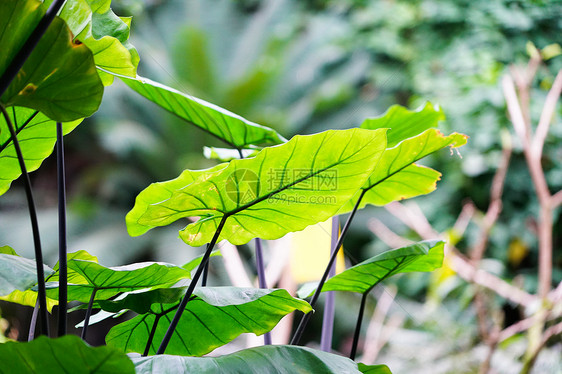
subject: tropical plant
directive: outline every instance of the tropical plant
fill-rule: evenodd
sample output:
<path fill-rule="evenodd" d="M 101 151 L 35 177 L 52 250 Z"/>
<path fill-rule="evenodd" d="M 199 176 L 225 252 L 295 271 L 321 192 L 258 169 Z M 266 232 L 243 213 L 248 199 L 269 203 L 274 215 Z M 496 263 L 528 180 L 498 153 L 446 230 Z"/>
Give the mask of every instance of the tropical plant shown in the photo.
<path fill-rule="evenodd" d="M 9 246 L 0 248 L 0 290 L 2 299 L 25 305 L 35 305 L 36 316 L 30 327 L 30 343 L 9 342 L 0 345 L 0 355 L 10 371 L 27 372 L 41 371 L 106 372 L 162 372 L 181 366 L 187 371 L 215 371 L 218 365 L 223 373 L 264 370 L 289 373 L 297 370 L 332 373 L 349 372 L 389 373 L 385 365 L 365 365 L 337 355 L 297 346 L 322 290 L 358 291 L 349 279 L 364 285 L 359 291 L 365 296 L 379 282 L 397 273 L 432 271 L 442 264 L 443 242 L 429 241 L 391 251 L 372 258 L 327 281 L 327 276 L 357 211 L 367 205 L 382 205 L 434 191 L 441 174 L 414 162 L 445 147 L 456 148 L 466 143 L 466 136 L 455 133 L 445 136 L 435 128 L 443 115 L 439 107 L 428 104 L 414 112 L 396 106 L 380 117 L 368 119 L 358 128 L 294 136 L 288 141 L 271 128 L 261 126 L 215 105 L 137 75 L 138 54 L 128 40 L 131 19 L 117 17 L 110 8 L 110 1 L 78 0 L 59 1 L 11 0 L 0 3 L 0 40 L 5 52 L 0 60 L 0 146 L 1 193 L 5 193 L 19 174 L 23 175 L 33 232 L 35 261 L 21 257 Z M 179 232 L 183 241 L 190 246 L 207 246 L 203 255 L 182 266 L 163 263 L 140 263 L 107 268 L 85 251 L 66 253 L 65 175 L 63 137 L 98 108 L 105 86 L 110 85 L 116 77 L 145 98 L 231 147 L 230 160 L 204 170 L 186 170 L 176 179 L 152 184 L 139 194 L 125 221 L 130 234 L 136 236 L 186 217 L 194 220 Z M 290 295 L 286 290 L 262 288 L 206 287 L 206 272 L 216 244 L 223 239 L 237 246 L 255 240 L 258 249 L 262 240 L 275 239 L 344 213 L 350 213 L 334 247 L 332 257 L 309 303 Z M 41 243 L 29 173 L 37 168 L 57 144 L 59 203 L 59 263 L 51 269 L 43 264 Z M 248 332 L 260 335 L 269 332 L 283 317 L 296 310 L 305 313 L 290 346 L 272 346 L 249 349 L 218 358 L 198 358 Z M 67 303 L 75 302 L 87 312 L 81 327 L 84 340 L 90 324 L 131 310 L 139 315 L 113 327 L 106 337 L 107 347 L 91 348 L 78 338 L 67 335 Z M 48 313 L 57 305 L 58 334 L 49 333 Z M 34 335 L 59 336 L 52 340 Z M 258 263 L 258 272 L 263 277 L 263 265 Z M 361 308 L 356 335 L 360 334 Z M 185 357 L 166 356 L 165 352 Z M 92 316 L 94 308 L 102 311 Z"/>

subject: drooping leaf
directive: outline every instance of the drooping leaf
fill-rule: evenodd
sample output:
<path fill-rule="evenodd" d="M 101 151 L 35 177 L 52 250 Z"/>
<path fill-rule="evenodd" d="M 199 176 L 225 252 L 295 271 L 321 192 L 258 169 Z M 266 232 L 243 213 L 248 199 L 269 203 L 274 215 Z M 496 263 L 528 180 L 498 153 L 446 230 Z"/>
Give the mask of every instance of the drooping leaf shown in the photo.
<path fill-rule="evenodd" d="M 138 53 L 128 40 L 130 29 L 130 18 L 123 19 L 114 14 L 110 7 L 112 0 L 67 0 L 60 13 L 60 17 L 65 20 L 75 39 L 86 45 L 92 52 L 96 66 L 108 71 L 127 76 L 135 77 L 139 59 Z M 101 70 L 97 70 L 105 86 L 113 83 L 114 77 Z M 50 4 L 53 0 L 47 0 L 45 4 Z"/>
<path fill-rule="evenodd" d="M 174 374 L 201 373 L 239 374 L 246 373 L 292 374 L 297 373 L 332 374 L 358 374 L 364 372 L 358 368 L 358 364 L 345 357 L 305 347 L 282 345 L 270 345 L 246 349 L 227 355 L 216 357 L 186 357 L 167 355 L 160 355 L 149 357 L 130 357 L 135 365 L 137 374 L 176 373 Z M 366 365 L 362 365 L 365 370 Z"/>
<path fill-rule="evenodd" d="M 203 258 L 203 255 L 199 256 L 198 256 L 182 266 L 185 269 L 191 273 L 199 266 Z M 219 250 L 213 250 L 210 255 L 210 257 L 221 256 L 223 256 L 222 255 Z"/>
<path fill-rule="evenodd" d="M 0 372 L 5 373 L 32 374 L 65 373 L 82 374 L 111 374 L 116 373 L 131 374 L 135 373 L 134 365 L 128 357 L 117 349 L 105 346 L 91 347 L 75 335 L 68 335 L 53 340 L 43 336 L 29 342 L 8 342 L 0 345 L 0 361 L 2 365 Z"/>
<path fill-rule="evenodd" d="M 436 128 L 439 121 L 445 120 L 445 115 L 439 106 L 434 106 L 432 103 L 428 102 L 423 106 L 414 111 L 411 111 L 404 107 L 399 105 L 393 105 L 381 116 L 364 120 L 360 127 L 367 129 L 373 129 L 388 128 L 387 137 L 387 147 L 391 148 L 406 139 L 416 136 L 425 131 L 431 128 Z"/>
<path fill-rule="evenodd" d="M 84 250 L 78 250 L 80 251 L 72 252 L 67 254 L 67 262 L 71 260 L 83 260 L 98 263 L 98 258 Z M 71 284 L 88 284 L 88 280 L 79 272 L 71 268 L 67 268 L 67 282 Z M 53 268 L 56 272 L 46 279 L 50 282 L 59 282 L 59 262 L 57 262 Z"/>
<path fill-rule="evenodd" d="M 255 288 L 244 289 L 231 287 L 205 287 L 196 289 L 193 294 L 197 296 L 188 303 L 168 346 L 165 352 L 172 354 L 198 356 L 205 354 L 231 341 L 242 333 L 253 333 L 259 336 L 271 330 L 281 318 L 295 310 L 299 310 L 306 313 L 312 310 L 310 305 L 302 300 L 293 298 L 284 290 L 253 289 Z M 127 352 L 143 352 L 155 319 L 159 319 L 150 353 L 154 354 L 168 327 L 178 303 L 171 304 L 153 304 L 150 313 L 137 316 L 130 320 L 113 327 L 106 337 L 107 344 L 118 347 Z"/>
<path fill-rule="evenodd" d="M 444 241 L 423 241 L 408 246 L 388 251 L 380 254 L 360 263 L 329 279 L 322 288 L 322 292 L 329 291 L 344 291 L 355 292 L 363 294 L 368 292 L 383 280 L 391 276 L 399 273 L 416 272 L 428 272 L 436 269 L 442 266 L 444 245 Z M 305 292 L 299 290 L 299 295 L 304 296 L 304 293 L 311 295 L 311 291 L 309 287 Z"/>
<path fill-rule="evenodd" d="M 61 121 L 70 121 L 89 116 L 95 112 L 101 103 L 103 87 L 95 66 L 91 51 L 86 46 L 73 44 L 71 34 L 63 19 L 55 18 L 15 78 L 0 99 L 0 103 L 6 107 L 13 106 L 21 106 L 36 109 L 51 119 Z M 23 42 L 45 12 L 45 6 L 37 0 L 5 0 L 0 3 L 0 43 L 2 50 L 0 61 L 0 76 L 4 73 L 7 67 L 21 47 Z"/>
<path fill-rule="evenodd" d="M 372 172 L 385 148 L 385 130 L 350 129 L 346 130 L 332 130 L 310 136 L 296 136 L 287 143 L 262 150 L 253 158 L 232 161 L 211 171 L 198 171 L 195 181 L 192 173 L 188 178 L 193 181 L 181 189 L 175 190 L 168 199 L 159 202 L 150 195 L 160 194 L 158 186 L 150 185 L 151 193 L 136 202 L 135 206 L 127 217 L 127 227 L 131 235 L 138 235 L 153 227 L 166 225 L 183 217 L 200 217 L 200 219 L 180 231 L 180 237 L 189 245 L 198 246 L 209 242 L 223 217 L 227 220 L 218 240 L 225 239 L 236 245 L 244 244 L 253 238 L 276 239 L 289 232 L 302 230 L 309 225 L 324 221 L 336 213 L 342 205 L 351 198 Z M 167 196 L 170 190 L 161 193 Z"/>
<path fill-rule="evenodd" d="M 28 172 L 38 169 L 43 161 L 52 153 L 56 140 L 56 122 L 36 110 L 22 107 L 12 107 L 7 109 L 10 120 L 15 128 Z M 4 116 L 0 114 L 0 195 L 4 194 L 9 188 L 12 182 L 21 175 L 21 171 L 7 124 Z M 82 120 L 63 123 L 63 134 L 65 135 L 71 132 Z"/>
<path fill-rule="evenodd" d="M 139 263 L 117 267 L 105 267 L 94 262 L 81 260 L 69 260 L 67 269 L 75 271 L 81 275 L 87 282 L 87 284 L 68 284 L 68 299 L 78 301 L 85 302 L 89 301 L 92 293 L 95 289 L 96 293 L 95 300 L 107 299 L 116 295 L 121 292 L 127 292 L 136 290 L 170 286 L 182 279 L 189 278 L 190 274 L 187 270 L 173 265 L 156 263 Z M 52 298 L 58 299 L 58 284 L 47 283 L 47 295 Z"/>
<path fill-rule="evenodd" d="M 461 134 L 455 133 L 445 137 L 438 129 L 429 129 L 416 136 L 405 140 L 392 148 L 387 148 L 383 154 L 376 168 L 361 189 L 365 192 L 359 207 L 363 208 L 368 204 L 382 206 L 394 201 L 410 198 L 431 192 L 436 189 L 436 183 L 440 177 L 440 173 L 432 169 L 414 164 L 417 161 L 428 155 L 448 146 L 452 148 L 460 147 L 466 143 L 467 137 Z M 358 192 L 341 210 L 340 214 L 351 211 L 360 196 Z"/>
<path fill-rule="evenodd" d="M 0 253 L 0 296 L 7 296 L 15 290 L 24 291 L 34 286 L 37 282 L 37 274 L 35 261 L 16 255 Z M 44 268 L 46 275 L 53 273 L 53 270 L 46 266 Z"/>
<path fill-rule="evenodd" d="M 286 141 L 283 137 L 272 129 L 252 122 L 215 105 L 142 77 L 132 78 L 116 75 L 133 90 L 171 113 L 220 139 L 234 148 L 244 148 L 250 145 L 271 145 L 280 144 Z"/>

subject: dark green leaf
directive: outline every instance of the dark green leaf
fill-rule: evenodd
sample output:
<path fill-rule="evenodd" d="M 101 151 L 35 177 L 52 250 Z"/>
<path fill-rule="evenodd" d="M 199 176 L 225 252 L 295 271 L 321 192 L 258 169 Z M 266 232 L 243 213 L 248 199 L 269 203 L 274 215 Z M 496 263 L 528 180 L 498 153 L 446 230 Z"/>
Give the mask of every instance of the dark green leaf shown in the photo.
<path fill-rule="evenodd" d="M 389 368 L 385 365 L 366 365 L 362 363 L 358 363 L 358 368 L 361 373 L 368 374 L 392 374 Z"/>
<path fill-rule="evenodd" d="M 0 362 L 2 362 L 0 373 L 37 374 L 65 373 L 80 374 L 111 374 L 118 373 L 122 374 L 135 373 L 134 365 L 126 355 L 115 349 L 107 346 L 91 347 L 76 336 L 69 335 L 56 339 L 52 339 L 42 336 L 30 342 L 8 342 L 0 345 Z"/>
<path fill-rule="evenodd" d="M 243 289 L 231 287 L 205 287 L 195 289 L 194 293 L 196 297 L 188 303 L 166 351 L 171 354 L 198 356 L 205 354 L 231 341 L 242 333 L 252 333 L 260 335 L 271 330 L 281 318 L 295 310 L 299 310 L 306 313 L 312 310 L 310 305 L 303 300 L 292 298 L 286 290 L 250 289 Z M 150 313 L 137 316 L 112 328 L 106 338 L 107 344 L 116 346 L 128 352 L 143 352 L 157 315 L 161 315 L 150 352 L 154 354 L 168 327 L 178 303 L 172 304 L 153 304 Z M 154 299 L 163 295 L 160 290 L 151 294 Z M 139 301 L 133 299 L 133 294 L 129 301 Z"/>
<path fill-rule="evenodd" d="M 139 77 L 135 79 L 116 75 L 132 89 L 141 95 L 177 116 L 211 134 L 235 148 L 244 148 L 250 145 L 273 145 L 285 142 L 284 138 L 272 129 L 256 124 L 220 107 L 145 78 Z"/>
<path fill-rule="evenodd" d="M 310 373 L 319 374 L 348 374 L 361 373 L 356 363 L 345 357 L 305 347 L 276 345 L 271 345 L 247 349 L 224 356 L 199 358 L 195 357 L 185 357 L 166 355 L 161 355 L 149 357 L 132 357 L 137 374 L 170 374 L 205 373 L 238 374 L 257 373 L 280 374 Z"/>
<path fill-rule="evenodd" d="M 348 130 L 332 130 L 310 136 L 296 136 L 287 143 L 262 150 L 253 158 L 232 161 L 208 171 L 188 172 L 182 188 L 174 190 L 183 183 L 175 179 L 173 187 L 165 185 L 150 185 L 150 192 L 141 192 L 132 211 L 127 215 L 127 227 L 131 235 L 138 235 L 155 226 L 163 226 L 184 217 L 201 217 L 198 221 L 189 225 L 180 232 L 180 237 L 189 245 L 198 246 L 209 242 L 223 217 L 227 218 L 219 240 L 225 239 L 236 245 L 244 244 L 253 238 L 276 239 L 289 232 L 301 230 L 312 224 L 324 221 L 336 213 L 364 184 L 376 165 L 386 145 L 385 130 L 352 129 Z"/>
<path fill-rule="evenodd" d="M 71 33 L 63 20 L 56 17 L 0 100 L 3 106 L 21 106 L 39 110 L 51 119 L 59 121 L 70 121 L 89 116 L 95 112 L 101 103 L 103 87 L 96 69 L 91 51 L 86 46 L 73 44 Z M 43 4 L 36 0 L 5 0 L 0 3 L 0 43 L 2 50 L 0 61 L 0 75 L 2 75 L 30 32 L 45 12 Z"/>

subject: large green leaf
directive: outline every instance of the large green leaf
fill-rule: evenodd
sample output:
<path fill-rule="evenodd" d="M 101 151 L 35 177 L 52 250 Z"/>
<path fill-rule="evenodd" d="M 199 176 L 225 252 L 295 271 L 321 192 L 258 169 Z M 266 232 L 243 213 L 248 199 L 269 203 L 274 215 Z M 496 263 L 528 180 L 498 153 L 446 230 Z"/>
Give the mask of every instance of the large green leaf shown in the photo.
<path fill-rule="evenodd" d="M 12 107 L 7 109 L 8 115 L 18 134 L 18 139 L 25 161 L 26 167 L 28 172 L 38 169 L 43 161 L 52 153 L 56 140 L 56 122 L 36 110 L 22 107 Z M 21 170 L 16 155 L 12 140 L 4 116 L 0 115 L 0 195 L 4 194 L 9 188 L 12 182 L 21 175 Z M 72 131 L 82 120 L 63 123 L 63 133 L 65 135 Z"/>
<path fill-rule="evenodd" d="M 0 253 L 0 296 L 5 296 L 11 293 L 15 290 L 24 291 L 34 286 L 37 282 L 36 262 L 34 261 L 14 254 Z M 53 270 L 46 266 L 43 267 L 46 275 L 53 273 Z"/>
<path fill-rule="evenodd" d="M 297 309 L 305 313 L 312 311 L 310 305 L 302 300 L 291 297 L 285 289 L 274 290 L 250 288 L 246 289 L 230 287 L 206 287 L 195 289 L 194 293 L 196 297 L 189 302 L 170 341 L 166 351 L 171 354 L 198 356 L 205 354 L 231 341 L 242 333 L 251 333 L 261 335 L 269 331 L 286 315 Z M 143 352 L 151 330 L 156 320 L 159 320 L 150 350 L 151 355 L 155 353 L 159 343 L 162 339 L 176 310 L 178 303 L 171 304 L 153 304 L 148 313 L 137 316 L 130 320 L 113 327 L 106 337 L 107 344 L 118 347 L 128 352 Z"/>
<path fill-rule="evenodd" d="M 60 17 L 65 20 L 76 40 L 86 45 L 92 52 L 96 66 L 105 70 L 131 77 L 135 77 L 139 59 L 138 53 L 128 40 L 130 29 L 130 18 L 121 18 L 114 14 L 110 8 L 111 0 L 67 0 L 60 13 Z M 113 82 L 114 77 L 101 70 L 97 70 L 104 84 L 107 85 Z M 53 0 L 47 0 L 46 4 L 50 4 Z"/>
<path fill-rule="evenodd" d="M 438 122 L 446 118 L 440 107 L 427 102 L 424 106 L 412 112 L 406 108 L 399 105 L 393 105 L 383 114 L 379 117 L 369 118 L 363 121 L 360 128 L 371 129 L 388 128 L 387 137 L 387 147 L 393 147 L 403 140 L 413 137 L 431 128 L 437 128 Z"/>
<path fill-rule="evenodd" d="M 85 284 L 68 284 L 68 299 L 84 302 L 88 302 L 93 291 L 96 291 L 95 300 L 103 299 L 107 299 L 116 295 L 121 292 L 127 292 L 137 290 L 161 287 L 167 287 L 172 285 L 181 279 L 190 278 L 190 272 L 182 268 L 168 264 L 152 263 L 139 263 L 117 267 L 105 267 L 95 262 L 73 259 L 68 262 L 68 269 L 78 273 L 88 282 Z M 58 285 L 54 283 L 47 283 L 47 295 L 52 298 L 58 299 Z"/>
<path fill-rule="evenodd" d="M 363 294 L 368 292 L 383 280 L 391 276 L 399 273 L 416 272 L 427 272 L 432 271 L 442 266 L 444 245 L 444 241 L 423 241 L 408 246 L 388 251 L 380 254 L 358 264 L 338 274 L 327 281 L 322 288 L 322 292 L 331 291 L 346 291 L 355 292 Z M 300 295 L 306 294 L 309 295 L 313 293 L 307 288 L 305 292 L 299 291 Z"/>
<path fill-rule="evenodd" d="M 280 374 L 308 373 L 321 374 L 349 374 L 367 372 L 372 367 L 361 364 L 361 368 L 353 361 L 345 357 L 305 347 L 276 345 L 269 345 L 247 349 L 227 355 L 216 357 L 186 357 L 167 355 L 161 355 L 149 357 L 130 357 L 135 365 L 137 374 L 170 374 L 205 373 L 238 374 L 257 373 Z M 378 365 L 374 367 L 385 367 L 386 371 L 382 370 L 378 373 L 386 374 L 391 372 L 383 365 Z"/>
<path fill-rule="evenodd" d="M 139 77 L 135 79 L 116 75 L 132 89 L 141 95 L 184 120 L 215 136 L 231 146 L 240 149 L 252 145 L 271 145 L 283 143 L 285 139 L 271 128 L 259 125 L 220 107 L 145 78 Z"/>
<path fill-rule="evenodd" d="M 285 144 L 263 149 L 254 158 L 230 161 L 225 167 L 206 172 L 199 172 L 197 179 L 172 193 L 167 200 L 157 202 L 149 196 L 136 204 L 126 222 L 130 235 L 137 235 L 154 226 L 163 226 L 184 217 L 201 217 L 198 221 L 189 225 L 180 232 L 181 238 L 190 245 L 198 246 L 209 242 L 221 220 L 226 219 L 219 239 L 225 239 L 236 245 L 244 244 L 253 238 L 276 239 L 290 232 L 302 230 L 309 225 L 324 221 L 336 213 L 342 205 L 350 199 L 366 181 L 376 165 L 386 145 L 385 130 L 350 129 L 346 130 L 332 130 L 310 136 L 296 136 Z"/>
<path fill-rule="evenodd" d="M 61 19 L 56 17 L 0 100 L 3 106 L 22 106 L 39 110 L 51 119 L 61 121 L 70 121 L 89 116 L 95 112 L 101 103 L 103 87 L 95 66 L 92 53 L 86 46 L 73 43 L 71 34 L 65 22 Z M 22 46 L 24 40 L 45 12 L 43 4 L 36 0 L 5 0 L 0 3 L 0 43 L 2 50 L 0 61 L 0 76 L 4 73 L 8 65 Z"/>
<path fill-rule="evenodd" d="M 69 335 L 56 339 L 52 339 L 42 336 L 30 342 L 8 342 L 0 345 L 0 362 L 2 362 L 0 373 L 37 374 L 65 373 L 82 374 L 109 374 L 120 373 L 124 374 L 135 373 L 134 365 L 128 357 L 118 350 L 108 346 L 91 347 L 76 336 Z"/>
<path fill-rule="evenodd" d="M 381 206 L 394 201 L 405 199 L 432 192 L 436 187 L 436 183 L 440 177 L 440 173 L 432 169 L 414 164 L 417 161 L 428 155 L 448 146 L 452 148 L 464 145 L 467 139 L 465 135 L 454 133 L 445 137 L 438 129 L 429 129 L 416 136 L 405 140 L 392 148 L 387 148 L 383 154 L 376 168 L 361 189 L 365 192 L 360 204 L 360 208 L 370 204 Z M 359 193 L 342 208 L 339 214 L 344 213 L 352 210 L 360 195 Z"/>

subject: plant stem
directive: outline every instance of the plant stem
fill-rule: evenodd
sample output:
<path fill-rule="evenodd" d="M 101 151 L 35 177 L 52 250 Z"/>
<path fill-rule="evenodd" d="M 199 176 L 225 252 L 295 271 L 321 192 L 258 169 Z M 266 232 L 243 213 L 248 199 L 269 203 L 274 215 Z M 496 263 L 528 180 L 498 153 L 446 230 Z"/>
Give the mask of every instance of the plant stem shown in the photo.
<path fill-rule="evenodd" d="M 362 295 L 362 297 L 360 307 L 353 339 L 353 342 L 350 355 L 349 358 L 352 360 L 356 359 L 355 358 L 361 329 L 362 321 L 366 304 L 367 297 L 368 295 L 368 291 Z"/>
<path fill-rule="evenodd" d="M 203 270 L 203 272 L 201 278 L 201 286 L 204 287 L 206 286 L 207 282 L 208 275 L 209 269 L 209 261 L 204 265 Z M 207 244 L 207 251 L 209 247 Z"/>
<path fill-rule="evenodd" d="M 145 349 L 142 355 L 142 356 L 147 357 L 156 331 L 157 326 L 162 315 L 156 315 L 155 320 L 152 327 Z"/>
<path fill-rule="evenodd" d="M 10 132 L 13 144 L 18 160 L 22 174 L 24 183 L 32 229 L 36 260 L 36 266 L 38 286 L 38 299 L 40 310 L 39 320 L 41 328 L 40 332 L 45 335 L 49 335 L 48 314 L 46 300 L 45 278 L 41 245 L 40 235 L 37 216 L 30 179 L 26 167 L 25 162 L 17 137 L 15 129 L 4 106 L 0 104 L 0 109 L 4 116 L 8 128 Z"/>
<path fill-rule="evenodd" d="M 255 245 L 256 267 L 257 271 L 259 288 L 265 289 L 267 288 L 267 284 L 265 276 L 265 270 L 263 258 L 262 243 L 261 238 L 255 238 Z M 271 345 L 272 343 L 271 332 L 264 333 L 264 345 Z"/>
<path fill-rule="evenodd" d="M 92 312 L 93 306 L 94 301 L 97 290 L 97 288 L 94 288 L 91 295 L 86 313 L 85 317 L 84 324 L 81 335 L 81 339 L 85 340 L 89 323 L 89 320 Z"/>
<path fill-rule="evenodd" d="M 65 176 L 64 148 L 62 123 L 57 122 L 57 142 L 56 151 L 57 155 L 58 203 L 59 235 L 59 294 L 58 317 L 58 337 L 66 335 L 67 329 L 67 256 L 66 219 L 66 199 Z"/>
<path fill-rule="evenodd" d="M 39 309 L 38 300 L 37 300 L 33 310 L 32 317 L 30 323 L 28 335 L 28 342 L 34 340 L 37 322 L 38 313 Z"/>
<path fill-rule="evenodd" d="M 331 291 L 326 293 L 324 312 L 322 325 L 321 344 L 321 351 L 330 352 L 332 347 L 333 329 L 335 306 L 335 293 Z M 331 238 L 330 249 L 331 247 L 331 255 L 335 250 L 339 234 L 339 217 L 337 216 L 332 217 Z M 335 275 L 335 263 L 330 267 L 329 276 L 332 277 Z"/>
<path fill-rule="evenodd" d="M 314 294 L 311 299 L 310 304 L 313 309 L 321 292 L 323 286 L 327 279 L 330 269 L 334 263 L 338 252 L 342 245 L 351 223 L 367 190 L 362 190 L 360 195 L 343 228 L 329 262 Z M 312 315 L 310 312 L 302 317 L 297 329 L 290 343 L 292 345 L 297 345 L 301 338 L 305 328 Z"/>
<path fill-rule="evenodd" d="M 221 220 L 210 243 L 209 244 L 200 264 L 185 294 L 180 303 L 174 316 L 158 349 L 157 354 L 163 354 L 165 351 L 187 304 L 202 273 L 205 266 L 209 260 L 210 255 L 216 243 L 228 216 L 229 215 L 224 215 Z"/>
<path fill-rule="evenodd" d="M 56 15 L 61 8 L 65 1 L 66 0 L 54 0 L 53 2 L 27 39 L 14 58 L 7 67 L 0 79 L 0 97 L 2 96 L 18 73 L 46 31 Z"/>

